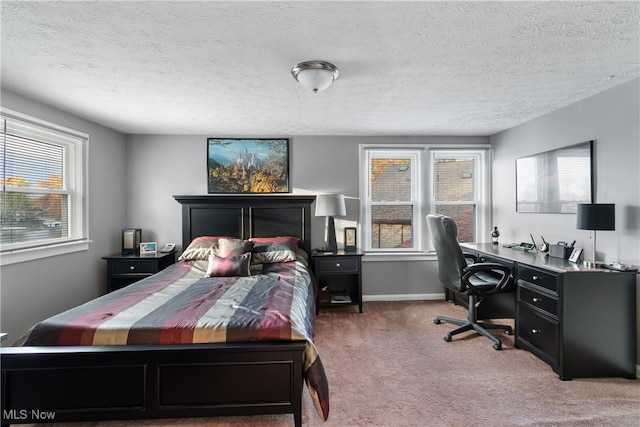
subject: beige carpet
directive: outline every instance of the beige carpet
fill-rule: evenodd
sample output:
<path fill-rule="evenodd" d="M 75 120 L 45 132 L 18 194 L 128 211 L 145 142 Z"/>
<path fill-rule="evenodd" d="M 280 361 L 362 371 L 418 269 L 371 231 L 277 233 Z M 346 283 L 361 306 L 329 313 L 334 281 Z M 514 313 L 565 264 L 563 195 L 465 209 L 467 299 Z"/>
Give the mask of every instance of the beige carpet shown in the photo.
<path fill-rule="evenodd" d="M 503 351 L 496 351 L 489 340 L 471 333 L 455 337 L 453 342 L 447 343 L 441 338 L 454 326 L 446 324 L 434 325 L 433 318 L 439 314 L 463 318 L 466 312 L 463 308 L 439 301 L 365 303 L 363 315 L 350 308 L 321 311 L 316 322 L 316 342 L 329 378 L 331 397 L 331 415 L 326 423 L 317 416 L 305 388 L 303 399 L 303 425 L 308 426 L 341 427 L 354 426 L 640 426 L 640 381 L 616 378 L 560 380 L 547 365 L 529 353 L 513 348 L 513 337 L 498 333 L 503 339 Z M 236 417 L 165 420 L 53 424 L 57 426 L 82 427 L 88 426 L 105 427 L 145 426 L 152 427 L 180 426 L 189 427 L 212 426 L 292 426 L 292 415 Z"/>

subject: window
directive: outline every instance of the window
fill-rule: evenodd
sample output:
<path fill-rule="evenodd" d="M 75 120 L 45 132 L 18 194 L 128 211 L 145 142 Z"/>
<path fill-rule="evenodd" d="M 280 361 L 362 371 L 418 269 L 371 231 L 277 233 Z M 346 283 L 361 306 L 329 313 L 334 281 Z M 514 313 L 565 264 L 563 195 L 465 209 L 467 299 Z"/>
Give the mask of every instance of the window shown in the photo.
<path fill-rule="evenodd" d="M 39 249 L 87 241 L 86 150 L 88 139 L 86 135 L 18 113 L 3 110 L 1 118 L 1 147 L 2 161 L 0 165 L 0 180 L 2 187 L 0 198 L 0 247 L 3 257 L 3 265 L 7 255 Z M 48 256 L 44 251 L 39 254 L 28 259 Z"/>
<path fill-rule="evenodd" d="M 371 253 L 394 253 L 398 254 L 423 253 L 431 251 L 432 247 L 426 224 L 426 214 L 431 213 L 445 214 L 455 219 L 459 229 L 459 241 L 464 242 L 482 241 L 488 237 L 489 228 L 487 211 L 488 185 L 486 161 L 486 147 L 476 148 L 463 147 L 442 149 L 437 147 L 423 146 L 395 147 L 363 146 L 361 150 L 362 165 L 361 188 L 362 235 L 365 251 Z"/>
<path fill-rule="evenodd" d="M 421 210 L 419 180 L 419 166 L 420 152 L 416 150 L 367 150 L 366 195 L 365 223 L 366 227 L 365 239 L 367 251 L 415 251 L 420 249 L 420 239 L 415 238 L 419 235 Z"/>
<path fill-rule="evenodd" d="M 432 189 L 431 212 L 446 215 L 454 219 L 458 227 L 458 242 L 470 242 L 479 241 L 478 230 L 479 224 L 483 230 L 489 228 L 484 219 L 483 209 L 484 193 L 483 176 L 484 152 L 480 151 L 460 150 L 433 150 L 431 154 L 432 178 Z"/>

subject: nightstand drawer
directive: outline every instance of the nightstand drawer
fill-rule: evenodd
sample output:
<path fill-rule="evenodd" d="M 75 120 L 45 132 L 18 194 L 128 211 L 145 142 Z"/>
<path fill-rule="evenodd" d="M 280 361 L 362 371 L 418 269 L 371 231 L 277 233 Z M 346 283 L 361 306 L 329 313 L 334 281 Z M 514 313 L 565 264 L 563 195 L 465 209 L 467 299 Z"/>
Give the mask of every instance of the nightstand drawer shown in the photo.
<path fill-rule="evenodd" d="M 120 260 L 113 263 L 113 274 L 151 274 L 156 273 L 155 260 Z"/>
<path fill-rule="evenodd" d="M 518 279 L 549 289 L 555 292 L 558 290 L 557 284 L 558 280 L 558 276 L 554 274 L 527 267 L 521 266 L 518 272 Z"/>
<path fill-rule="evenodd" d="M 350 272 L 357 273 L 359 272 L 358 265 L 358 258 L 338 257 L 340 258 L 320 259 L 316 259 L 318 271 L 321 273 L 341 273 Z"/>
<path fill-rule="evenodd" d="M 557 299 L 534 290 L 522 285 L 522 281 L 518 289 L 518 295 L 519 301 L 542 310 L 556 317 L 558 313 L 558 303 Z"/>

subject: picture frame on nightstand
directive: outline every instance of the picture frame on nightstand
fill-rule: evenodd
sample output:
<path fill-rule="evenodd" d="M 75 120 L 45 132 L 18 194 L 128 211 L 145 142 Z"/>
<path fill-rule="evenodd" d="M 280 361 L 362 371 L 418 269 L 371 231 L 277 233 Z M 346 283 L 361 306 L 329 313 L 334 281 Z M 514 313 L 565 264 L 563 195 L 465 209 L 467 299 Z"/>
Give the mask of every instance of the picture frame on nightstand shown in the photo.
<path fill-rule="evenodd" d="M 141 229 L 129 228 L 131 229 L 122 229 L 122 255 L 134 255 L 138 254 L 140 250 L 141 236 Z"/>
<path fill-rule="evenodd" d="M 140 243 L 140 254 L 141 256 L 148 255 L 155 255 L 157 252 L 157 242 L 144 242 Z"/>
<path fill-rule="evenodd" d="M 357 231 L 356 227 L 344 227 L 344 251 L 357 251 Z"/>

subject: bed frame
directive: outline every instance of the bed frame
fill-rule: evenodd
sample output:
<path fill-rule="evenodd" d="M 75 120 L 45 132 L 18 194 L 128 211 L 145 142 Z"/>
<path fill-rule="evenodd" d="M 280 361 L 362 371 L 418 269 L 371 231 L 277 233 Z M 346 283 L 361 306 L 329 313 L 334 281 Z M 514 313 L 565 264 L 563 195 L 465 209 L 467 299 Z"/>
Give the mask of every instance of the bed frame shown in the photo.
<path fill-rule="evenodd" d="M 0 347 L 1 367 L 1 425 L 46 422 L 140 419 L 293 413 L 295 426 L 302 426 L 303 354 L 305 341 L 264 343 L 232 343 L 187 345 L 40 347 Z M 196 237 L 206 235 L 220 235 L 243 238 L 287 235 L 300 237 L 300 247 L 309 252 L 311 246 L 310 231 L 310 206 L 316 196 L 274 195 L 249 196 L 245 195 L 173 196 L 182 205 L 183 249 Z"/>

